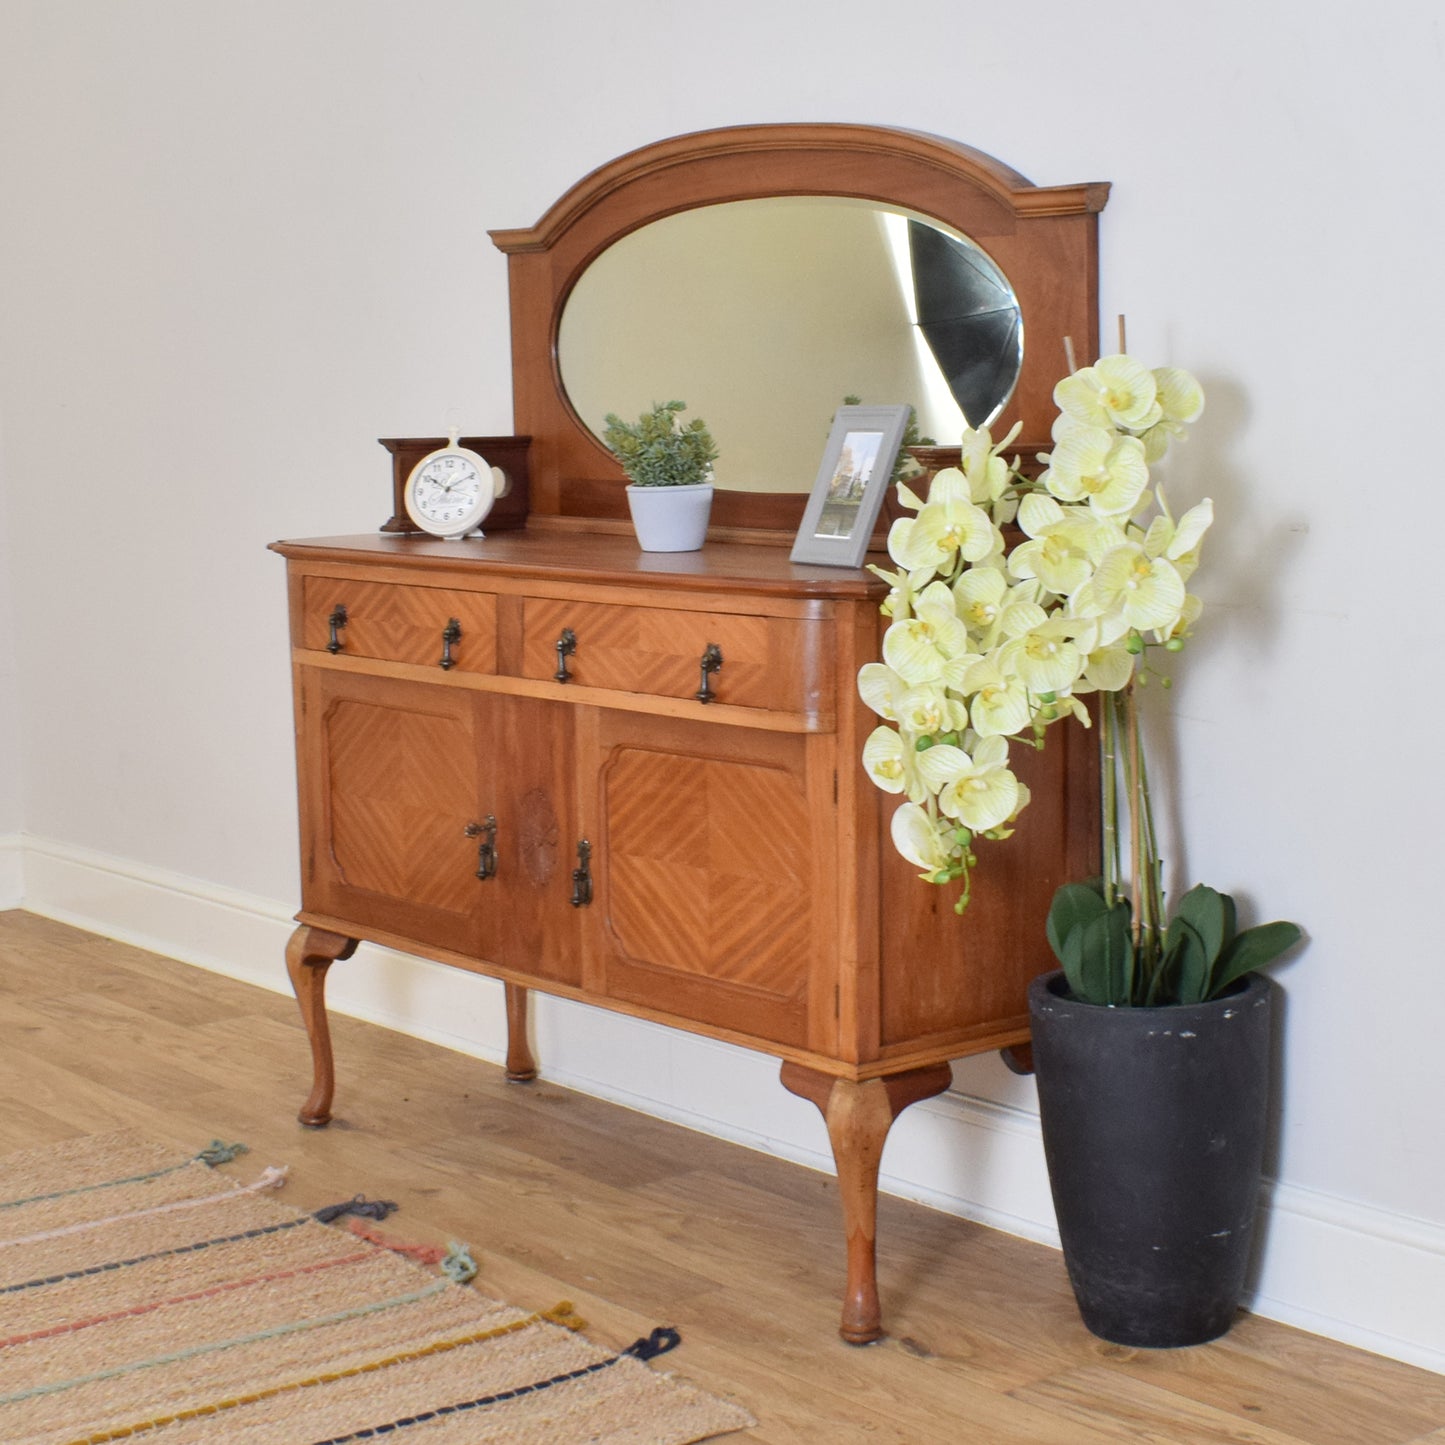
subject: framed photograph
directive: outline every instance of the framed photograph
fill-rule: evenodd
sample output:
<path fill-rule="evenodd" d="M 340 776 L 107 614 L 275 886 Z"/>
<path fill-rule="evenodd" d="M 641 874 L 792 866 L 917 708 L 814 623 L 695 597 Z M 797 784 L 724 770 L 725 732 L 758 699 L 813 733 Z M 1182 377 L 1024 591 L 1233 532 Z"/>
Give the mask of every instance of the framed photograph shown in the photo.
<path fill-rule="evenodd" d="M 837 410 L 821 466 L 790 556 L 791 561 L 853 567 L 861 566 L 892 472 L 911 411 L 908 405 L 888 406 L 844 406 Z"/>

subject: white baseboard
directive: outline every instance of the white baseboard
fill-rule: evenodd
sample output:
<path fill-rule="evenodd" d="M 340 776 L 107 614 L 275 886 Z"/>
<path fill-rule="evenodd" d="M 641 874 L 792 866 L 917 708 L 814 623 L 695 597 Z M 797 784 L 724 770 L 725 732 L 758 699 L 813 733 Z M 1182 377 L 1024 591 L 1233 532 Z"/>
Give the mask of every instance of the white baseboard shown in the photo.
<path fill-rule="evenodd" d="M 20 907 L 23 897 L 23 867 L 20 835 L 16 834 L 0 835 L 0 910 Z"/>
<path fill-rule="evenodd" d="M 1261 1315 L 1433 1370 L 1445 1372 L 1445 1225 L 1403 1218 L 1369 1206 L 1276 1181 L 1267 1188 L 1260 1220 L 1264 1249 L 1250 1304 Z M 768 1056 L 567 1001 L 535 995 L 534 1024 L 540 1063 L 548 1080 L 822 1170 L 832 1170 L 825 1133 L 817 1110 L 779 1087 L 777 1062 Z M 0 840 L 0 901 L 279 992 L 289 991 L 282 957 L 292 918 L 283 904 L 63 844 L 26 837 Z M 1058 1245 L 1036 1115 L 1028 1110 L 951 1092 L 911 1107 L 889 1136 L 881 1184 L 886 1191 L 1037 1241 Z M 328 1003 L 336 1010 L 498 1063 L 505 1057 L 505 1017 L 501 988 L 489 981 L 406 955 L 366 946 L 328 976 Z"/>

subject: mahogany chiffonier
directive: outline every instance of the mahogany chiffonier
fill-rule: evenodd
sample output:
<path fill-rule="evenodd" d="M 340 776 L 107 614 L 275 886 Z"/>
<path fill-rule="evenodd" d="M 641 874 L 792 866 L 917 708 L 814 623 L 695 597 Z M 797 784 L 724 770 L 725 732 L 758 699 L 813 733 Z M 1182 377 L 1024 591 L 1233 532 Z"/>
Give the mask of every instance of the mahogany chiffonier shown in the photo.
<path fill-rule="evenodd" d="M 874 719 L 857 697 L 857 670 L 879 656 L 881 581 L 864 569 L 792 564 L 787 555 L 807 494 L 718 493 L 710 539 L 699 553 L 643 554 L 628 529 L 621 472 L 573 407 L 556 365 L 559 318 L 579 275 L 610 243 L 661 216 L 753 197 L 814 194 L 867 200 L 931 218 L 984 247 L 1012 284 L 1029 344 L 1003 422 L 1023 422 L 1021 449 L 1046 442 L 1062 336 L 1095 345 L 1095 226 L 1107 186 L 1037 188 L 979 153 L 930 137 L 860 126 L 747 126 L 668 140 L 605 166 L 567 193 L 532 231 L 494 233 L 511 274 L 516 437 L 477 442 L 505 456 L 515 502 L 485 537 L 450 542 L 407 533 L 400 507 L 380 534 L 275 543 L 288 567 L 302 845 L 302 905 L 287 962 L 313 1049 L 314 1085 L 299 1117 L 312 1126 L 329 1121 L 335 1080 L 323 993 L 327 970 L 365 939 L 502 981 L 507 995 L 509 1077 L 536 1073 L 526 1036 L 527 991 L 535 989 L 743 1045 L 780 1059 L 782 1085 L 822 1110 L 837 1165 L 848 1253 L 842 1337 L 857 1344 L 881 1335 L 874 1248 L 878 1165 L 891 1122 L 907 1105 L 948 1088 L 952 1058 L 1027 1045 L 1026 984 L 1049 966 L 1042 921 L 1054 887 L 1095 867 L 1098 802 L 1092 740 L 1079 728 L 1061 729 L 1023 771 L 1034 798 L 1010 844 L 990 849 L 963 918 L 892 849 L 887 828 L 897 800 L 878 793 L 858 761 Z M 398 482 L 426 444 L 391 443 Z"/>

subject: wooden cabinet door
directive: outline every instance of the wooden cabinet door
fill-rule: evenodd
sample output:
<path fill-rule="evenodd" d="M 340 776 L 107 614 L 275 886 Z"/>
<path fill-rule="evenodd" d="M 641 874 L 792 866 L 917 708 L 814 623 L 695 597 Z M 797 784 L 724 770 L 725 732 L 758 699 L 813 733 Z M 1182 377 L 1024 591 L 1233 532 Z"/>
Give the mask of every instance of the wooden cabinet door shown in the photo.
<path fill-rule="evenodd" d="M 598 714 L 594 784 L 588 810 L 595 819 L 595 897 L 589 916 L 595 987 L 611 998 L 769 1041 L 814 1047 L 820 1028 L 832 1027 L 833 988 L 827 982 L 829 887 L 812 840 L 819 828 L 828 831 L 833 803 L 829 772 L 826 801 L 810 777 L 807 740 L 801 736 L 610 712 Z M 827 1019 L 818 1017 L 819 996 L 826 989 Z"/>
<path fill-rule="evenodd" d="M 495 814 L 498 820 L 498 901 L 502 914 L 491 960 L 504 967 L 544 980 L 582 984 L 582 934 L 580 910 L 571 903 L 580 832 L 576 804 L 576 708 L 569 703 L 525 698 L 488 698 L 488 720 L 481 746 L 495 759 Z"/>
<path fill-rule="evenodd" d="M 501 915 L 498 878 L 477 878 L 480 835 L 474 831 L 494 808 L 493 750 L 486 744 L 482 699 L 471 690 L 301 666 L 297 680 L 304 910 L 391 935 L 484 958 L 496 949 Z"/>

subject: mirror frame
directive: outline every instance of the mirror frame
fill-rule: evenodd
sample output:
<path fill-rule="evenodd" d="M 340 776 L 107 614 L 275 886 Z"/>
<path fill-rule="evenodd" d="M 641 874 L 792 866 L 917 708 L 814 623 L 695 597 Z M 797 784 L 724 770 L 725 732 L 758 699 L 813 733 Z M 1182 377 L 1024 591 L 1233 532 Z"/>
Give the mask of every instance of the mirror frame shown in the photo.
<path fill-rule="evenodd" d="M 1023 314 L 1024 359 L 1015 394 L 994 428 L 996 434 L 1021 421 L 1016 449 L 1026 457 L 1049 445 L 1053 387 L 1065 371 L 1063 337 L 1070 336 L 1081 364 L 1098 356 L 1097 217 L 1109 197 L 1106 181 L 1040 188 L 994 158 L 963 144 L 907 130 L 848 124 L 770 124 L 724 128 L 678 136 L 633 151 L 591 172 L 562 196 L 532 229 L 490 231 L 494 244 L 509 257 L 515 430 L 531 439 L 531 517 L 547 526 L 581 528 L 627 516 L 623 471 L 574 410 L 562 384 L 556 349 L 562 313 L 573 287 L 593 259 L 622 236 L 664 216 L 722 202 L 779 195 L 844 196 L 899 207 L 933 218 L 973 239 L 991 256 L 1013 285 Z M 714 498 L 712 537 L 792 541 L 809 494 L 719 491 Z"/>

